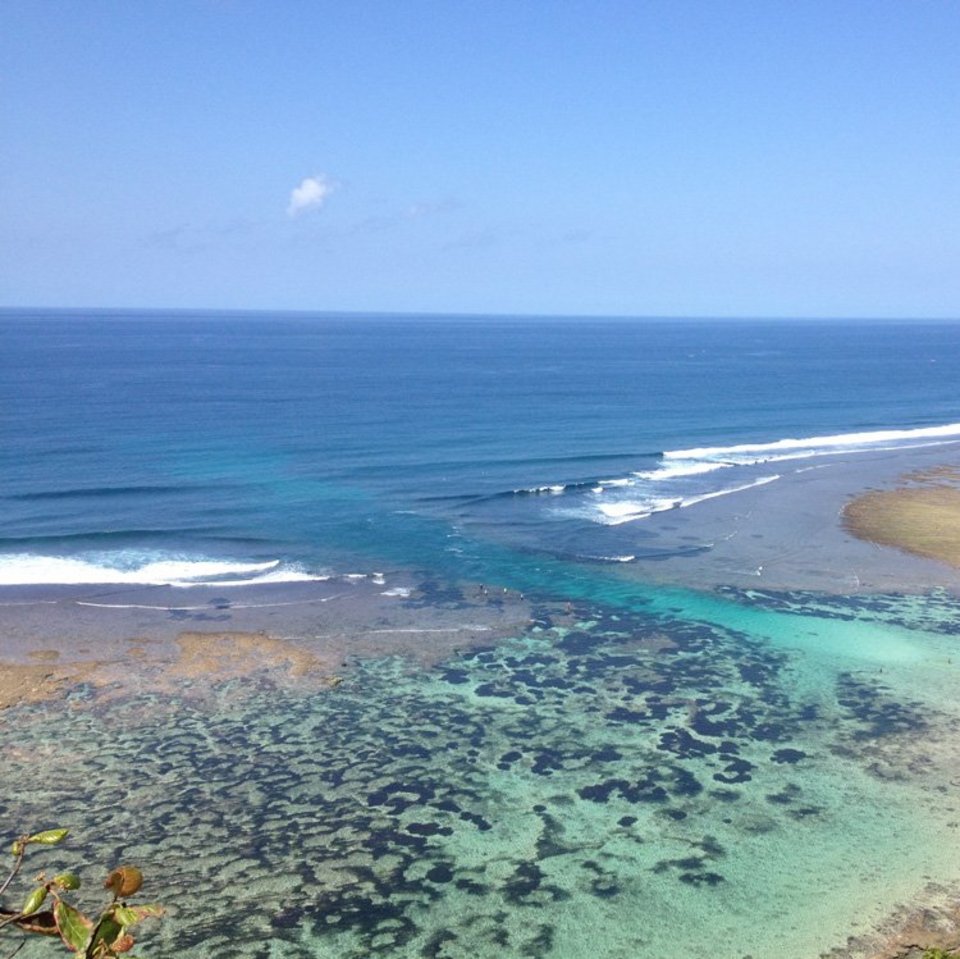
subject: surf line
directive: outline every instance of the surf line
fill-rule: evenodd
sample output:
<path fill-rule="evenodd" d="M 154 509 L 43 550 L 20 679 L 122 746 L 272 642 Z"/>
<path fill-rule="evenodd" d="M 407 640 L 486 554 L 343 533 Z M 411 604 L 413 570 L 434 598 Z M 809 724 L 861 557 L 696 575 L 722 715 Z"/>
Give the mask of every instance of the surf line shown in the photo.
<path fill-rule="evenodd" d="M 31 601 L 0 602 L 0 607 L 28 606 L 35 605 L 57 605 L 59 601 L 57 600 L 35 600 Z"/>
<path fill-rule="evenodd" d="M 489 631 L 491 627 L 483 625 L 464 624 L 466 625 L 444 628 L 427 628 L 423 629 L 411 628 L 379 629 L 369 631 L 370 634 L 397 633 L 409 633 L 413 634 L 424 633 L 446 633 L 466 631 Z"/>
<path fill-rule="evenodd" d="M 136 609 L 177 612 L 222 610 L 227 611 L 239 609 L 264 608 L 284 607 L 317 603 L 325 603 L 341 597 L 347 594 L 335 594 L 334 596 L 296 601 L 253 604 L 232 604 L 220 606 L 213 606 L 208 604 L 192 606 L 168 606 L 137 604 L 117 604 L 99 603 L 79 600 L 73 601 L 75 605 L 98 608 L 119 609 Z"/>

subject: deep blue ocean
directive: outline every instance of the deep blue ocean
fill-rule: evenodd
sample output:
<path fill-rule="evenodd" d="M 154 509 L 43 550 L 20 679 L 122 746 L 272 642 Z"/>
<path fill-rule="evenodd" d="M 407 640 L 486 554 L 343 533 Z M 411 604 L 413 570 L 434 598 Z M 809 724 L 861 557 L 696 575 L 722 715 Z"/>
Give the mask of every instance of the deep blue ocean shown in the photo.
<path fill-rule="evenodd" d="M 96 581 L 120 571 L 133 583 L 281 579 L 376 568 L 409 568 L 457 579 L 509 582 L 511 565 L 537 557 L 566 562 L 640 562 L 666 547 L 645 542 L 644 517 L 774 480 L 795 458 L 960 439 L 960 340 L 956 326 L 946 323 L 327 315 L 6 311 L 0 317 L 0 411 L 4 460 L 0 533 L 0 583 Z"/>

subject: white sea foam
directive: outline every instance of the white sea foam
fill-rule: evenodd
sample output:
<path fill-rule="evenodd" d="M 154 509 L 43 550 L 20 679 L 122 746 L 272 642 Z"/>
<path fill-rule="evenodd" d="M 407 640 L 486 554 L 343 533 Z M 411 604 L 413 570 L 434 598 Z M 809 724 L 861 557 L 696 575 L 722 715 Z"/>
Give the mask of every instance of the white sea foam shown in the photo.
<path fill-rule="evenodd" d="M 722 462 L 708 462 L 693 460 L 678 460 L 653 470 L 639 471 L 632 475 L 639 479 L 649 479 L 660 480 L 701 475 L 732 466 L 734 463 Z M 664 454 L 665 458 L 672 454 Z"/>
<path fill-rule="evenodd" d="M 596 509 L 599 514 L 598 521 L 606 525 L 618 525 L 647 517 L 655 513 L 677 508 L 683 505 L 682 499 L 674 498 L 650 498 L 639 500 L 624 500 L 598 504 Z"/>
<path fill-rule="evenodd" d="M 688 507 L 707 500 L 728 495 L 773 482 L 777 481 L 782 477 L 778 474 L 771 475 L 759 478 L 754 481 L 736 486 L 702 494 L 685 499 L 680 506 L 684 507 Z"/>
<path fill-rule="evenodd" d="M 849 433 L 799 438 L 787 438 L 767 443 L 743 444 L 724 447 L 705 447 L 664 452 L 664 460 L 711 461 L 725 461 L 736 464 L 753 463 L 776 458 L 794 458 L 800 455 L 825 455 L 831 452 L 864 452 L 901 444 L 926 445 L 926 441 L 943 442 L 960 441 L 960 422 L 933 427 Z"/>
<path fill-rule="evenodd" d="M 73 585 L 119 585 L 184 587 L 214 585 L 219 587 L 320 580 L 328 577 L 311 574 L 298 567 L 282 565 L 278 559 L 260 563 L 162 556 L 155 554 L 131 554 L 117 551 L 72 557 L 40 555 L 21 553 L 0 556 L 0 586 Z"/>
<path fill-rule="evenodd" d="M 606 525 L 629 523 L 669 509 L 685 508 L 704 501 L 772 482 L 780 477 L 768 476 L 731 486 L 721 487 L 717 478 L 711 479 L 711 474 L 733 469 L 741 475 L 752 467 L 791 460 L 915 448 L 960 443 L 960 422 L 931 427 L 882 430 L 782 439 L 770 442 L 694 448 L 665 451 L 657 467 L 633 472 L 629 476 L 598 479 L 592 484 L 573 483 L 566 486 L 542 486 L 523 491 L 530 493 L 588 493 L 593 502 L 553 511 L 559 516 L 578 516 Z M 796 471 L 815 468 L 809 465 Z"/>
<path fill-rule="evenodd" d="M 74 604 L 78 606 L 108 609 L 135 609 L 176 612 L 207 611 L 211 609 L 210 604 L 183 606 L 113 603 L 99 602 L 84 600 L 73 600 Z M 268 608 L 311 605 L 318 603 L 327 603 L 345 594 L 338 594 L 333 596 L 281 602 L 229 604 L 228 608 L 232 610 L 258 608 Z"/>
<path fill-rule="evenodd" d="M 607 488 L 618 488 L 631 486 L 634 481 L 629 477 L 606 479 L 598 481 L 597 485 L 591 487 L 590 491 L 597 494 L 604 493 Z"/>
<path fill-rule="evenodd" d="M 774 482 L 781 478 L 780 474 L 756 476 L 763 465 L 799 459 L 907 449 L 960 443 L 960 422 L 933 427 L 882 430 L 782 439 L 770 442 L 694 448 L 665 451 L 655 468 L 634 471 L 627 476 L 600 479 L 591 484 L 569 484 L 564 491 L 582 494 L 575 503 L 552 511 L 558 516 L 579 518 L 607 526 L 616 526 L 637 521 L 665 511 L 684 508 Z M 824 466 L 803 465 L 795 468 L 796 473 Z M 539 487 L 543 491 L 558 487 Z"/>
<path fill-rule="evenodd" d="M 225 587 L 302 582 L 321 582 L 331 579 L 329 575 L 315 575 L 296 569 L 281 569 L 250 578 L 242 579 L 218 580 L 214 582 L 199 582 L 171 583 L 170 585 L 184 586 L 201 585 L 215 585 L 221 587 Z"/>
<path fill-rule="evenodd" d="M 580 558 L 587 560 L 597 562 L 620 563 L 626 563 L 633 562 L 637 557 L 632 554 L 626 555 L 585 555 Z"/>
<path fill-rule="evenodd" d="M 625 500 L 597 504 L 591 517 L 596 522 L 606 525 L 618 525 L 646 518 L 656 513 L 674 509 L 683 509 L 708 500 L 733 494 L 776 481 L 782 477 L 778 474 L 761 477 L 753 481 L 685 497 L 650 497 L 641 499 Z"/>

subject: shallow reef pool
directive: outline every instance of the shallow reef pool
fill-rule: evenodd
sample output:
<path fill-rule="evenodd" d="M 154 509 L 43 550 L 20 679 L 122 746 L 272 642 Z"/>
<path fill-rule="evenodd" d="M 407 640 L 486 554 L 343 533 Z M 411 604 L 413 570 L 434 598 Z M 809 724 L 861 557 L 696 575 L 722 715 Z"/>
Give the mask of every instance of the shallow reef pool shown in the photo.
<path fill-rule="evenodd" d="M 137 862 L 148 876 L 149 897 L 170 905 L 171 915 L 144 931 L 143 954 L 227 957 L 527 957 L 639 959 L 691 956 L 809 959 L 870 928 L 932 881 L 958 882 L 957 724 L 956 603 L 949 595 L 842 597 L 750 591 L 704 594 L 675 590 L 630 604 L 536 604 L 529 628 L 493 647 L 465 650 L 428 669 L 399 658 L 357 658 L 336 690 L 309 694 L 266 681 L 235 680 L 211 690 L 186 682 L 176 698 L 147 692 L 104 697 L 82 687 L 65 702 L 8 709 L 0 733 L 1 815 L 10 828 L 68 824 L 75 834 L 56 862 Z M 47 943 L 30 943 L 21 955 L 42 955 Z"/>

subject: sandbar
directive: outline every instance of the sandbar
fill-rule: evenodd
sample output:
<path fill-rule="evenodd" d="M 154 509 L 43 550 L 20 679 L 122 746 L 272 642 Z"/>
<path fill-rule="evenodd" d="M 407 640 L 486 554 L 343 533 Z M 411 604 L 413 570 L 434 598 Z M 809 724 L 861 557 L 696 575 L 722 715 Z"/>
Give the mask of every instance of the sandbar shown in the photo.
<path fill-rule="evenodd" d="M 857 497 L 846 506 L 843 513 L 844 527 L 854 536 L 877 545 L 890 547 L 960 568 L 960 468 L 944 466 L 937 468 L 905 474 L 895 488 L 869 491 Z"/>

